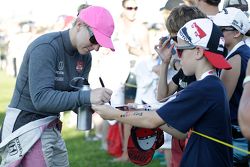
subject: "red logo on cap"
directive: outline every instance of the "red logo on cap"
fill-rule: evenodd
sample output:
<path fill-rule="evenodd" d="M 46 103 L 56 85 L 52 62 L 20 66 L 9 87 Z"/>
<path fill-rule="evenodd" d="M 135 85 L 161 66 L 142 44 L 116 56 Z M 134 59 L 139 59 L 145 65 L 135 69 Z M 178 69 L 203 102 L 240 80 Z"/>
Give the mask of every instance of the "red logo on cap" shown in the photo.
<path fill-rule="evenodd" d="M 202 38 L 206 36 L 206 33 L 195 23 L 197 22 L 194 22 L 191 27 L 196 29 L 197 31 L 196 30 L 195 35 L 201 39 Z"/>

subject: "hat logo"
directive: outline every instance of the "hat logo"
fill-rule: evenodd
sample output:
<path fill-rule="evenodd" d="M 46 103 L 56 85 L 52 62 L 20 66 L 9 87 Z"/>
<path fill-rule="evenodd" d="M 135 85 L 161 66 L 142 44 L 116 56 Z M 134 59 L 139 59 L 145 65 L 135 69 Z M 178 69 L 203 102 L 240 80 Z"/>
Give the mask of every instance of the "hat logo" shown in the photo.
<path fill-rule="evenodd" d="M 227 9 L 223 9 L 224 13 L 224 14 L 228 14 L 228 13 Z"/>
<path fill-rule="evenodd" d="M 58 70 L 60 70 L 60 71 L 64 69 L 64 65 L 63 61 L 60 61 L 58 64 Z"/>
<path fill-rule="evenodd" d="M 148 150 L 152 148 L 156 140 L 156 134 L 152 136 L 149 136 L 142 138 L 137 137 L 137 140 L 138 144 L 140 147 L 141 148 L 144 150 Z"/>
<path fill-rule="evenodd" d="M 243 28 L 243 23 L 241 22 L 240 24 L 237 20 L 233 20 L 232 25 L 236 27 L 234 28 L 238 27 L 241 31 Z"/>
<path fill-rule="evenodd" d="M 191 26 L 191 27 L 196 29 L 195 33 L 196 37 L 199 37 L 200 39 L 206 36 L 206 33 L 198 26 L 196 22 L 194 22 Z"/>
<path fill-rule="evenodd" d="M 198 41 L 206 36 L 206 34 L 196 22 L 194 22 L 191 26 L 190 30 L 189 28 L 188 30 L 187 27 L 183 27 L 180 32 L 180 34 L 184 40 L 190 43 L 190 44 L 194 44 Z"/>
<path fill-rule="evenodd" d="M 187 28 L 185 27 L 181 29 L 180 34 L 183 39 L 188 42 L 191 43 L 191 39 L 192 40 L 190 36 L 189 36 L 187 32 Z"/>

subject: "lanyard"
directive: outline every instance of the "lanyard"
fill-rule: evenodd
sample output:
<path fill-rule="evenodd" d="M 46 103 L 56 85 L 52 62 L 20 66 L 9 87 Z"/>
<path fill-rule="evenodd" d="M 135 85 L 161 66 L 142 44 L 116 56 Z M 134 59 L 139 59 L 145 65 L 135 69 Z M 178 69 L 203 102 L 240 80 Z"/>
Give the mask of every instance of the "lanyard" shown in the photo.
<path fill-rule="evenodd" d="M 231 148 L 235 149 L 239 151 L 247 154 L 250 155 L 250 152 L 248 151 L 233 145 L 225 142 L 223 141 L 212 137 L 196 131 L 192 130 L 191 129 L 192 132 L 203 137 L 213 141 L 221 144 Z"/>

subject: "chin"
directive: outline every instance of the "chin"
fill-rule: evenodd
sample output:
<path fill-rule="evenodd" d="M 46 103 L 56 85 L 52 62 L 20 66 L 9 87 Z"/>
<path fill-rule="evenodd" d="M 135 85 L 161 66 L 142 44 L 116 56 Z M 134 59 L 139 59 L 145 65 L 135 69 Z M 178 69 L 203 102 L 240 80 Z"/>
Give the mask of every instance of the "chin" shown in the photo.
<path fill-rule="evenodd" d="M 78 50 L 78 51 L 81 55 L 88 54 L 90 51 L 89 50 L 85 48 L 86 49 Z"/>
<path fill-rule="evenodd" d="M 183 72 L 185 76 L 191 76 L 195 74 L 190 72 L 189 72 L 183 69 Z"/>
<path fill-rule="evenodd" d="M 90 52 L 83 51 L 78 52 L 82 55 L 89 53 Z"/>

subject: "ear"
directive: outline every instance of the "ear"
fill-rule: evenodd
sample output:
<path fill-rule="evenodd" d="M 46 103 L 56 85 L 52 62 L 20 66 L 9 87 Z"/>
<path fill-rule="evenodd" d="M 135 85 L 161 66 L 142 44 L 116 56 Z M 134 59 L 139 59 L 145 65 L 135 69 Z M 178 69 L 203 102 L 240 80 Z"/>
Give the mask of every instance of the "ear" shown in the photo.
<path fill-rule="evenodd" d="M 242 35 L 239 31 L 235 30 L 237 31 L 234 31 L 234 37 L 237 38 Z"/>
<path fill-rule="evenodd" d="M 77 30 L 77 32 L 80 31 L 81 25 L 82 27 L 82 23 L 78 18 L 76 21 L 76 25 L 75 26 Z"/>
<path fill-rule="evenodd" d="M 196 60 L 199 60 L 203 58 L 204 48 L 200 47 L 201 46 L 196 46 L 196 50 L 195 55 Z"/>

